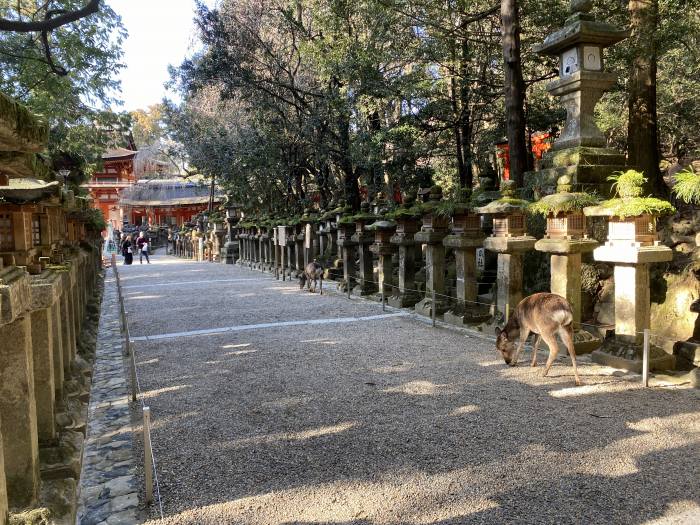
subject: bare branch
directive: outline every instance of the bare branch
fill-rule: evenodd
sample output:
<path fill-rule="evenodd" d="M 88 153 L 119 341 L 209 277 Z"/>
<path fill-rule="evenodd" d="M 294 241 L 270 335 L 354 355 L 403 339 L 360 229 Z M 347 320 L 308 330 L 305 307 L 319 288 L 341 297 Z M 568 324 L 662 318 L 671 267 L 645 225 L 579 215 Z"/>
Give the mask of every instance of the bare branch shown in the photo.
<path fill-rule="evenodd" d="M 50 31 L 98 12 L 100 5 L 100 0 L 91 0 L 82 8 L 78 10 L 64 13 L 59 16 L 53 17 L 48 17 L 41 21 L 31 21 L 11 20 L 0 17 L 0 31 L 9 31 L 22 33 L 35 32 L 46 32 Z"/>

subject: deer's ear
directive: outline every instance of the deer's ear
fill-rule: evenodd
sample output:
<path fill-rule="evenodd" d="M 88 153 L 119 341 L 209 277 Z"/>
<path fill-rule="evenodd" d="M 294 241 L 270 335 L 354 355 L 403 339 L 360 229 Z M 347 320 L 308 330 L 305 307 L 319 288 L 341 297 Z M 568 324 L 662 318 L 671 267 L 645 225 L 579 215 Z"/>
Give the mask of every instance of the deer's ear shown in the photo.
<path fill-rule="evenodd" d="M 495 327 L 495 334 L 498 338 L 502 332 L 503 331 L 499 328 L 501 327 Z"/>

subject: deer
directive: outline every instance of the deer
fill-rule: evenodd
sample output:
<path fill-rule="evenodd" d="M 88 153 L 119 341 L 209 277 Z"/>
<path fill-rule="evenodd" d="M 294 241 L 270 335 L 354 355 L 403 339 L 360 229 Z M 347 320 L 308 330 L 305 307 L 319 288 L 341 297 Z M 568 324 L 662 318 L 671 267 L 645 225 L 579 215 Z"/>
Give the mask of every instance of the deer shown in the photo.
<path fill-rule="evenodd" d="M 573 313 L 570 305 L 566 299 L 558 295 L 550 293 L 537 293 L 523 299 L 516 307 L 503 329 L 496 327 L 496 347 L 507 365 L 516 366 L 521 351 L 530 334 L 534 332 L 537 336 L 533 349 L 531 367 L 537 367 L 537 352 L 540 343 L 543 339 L 549 348 L 549 355 L 542 376 L 546 377 L 559 351 L 556 335 L 560 336 L 571 356 L 576 385 L 580 387 L 581 383 L 577 370 L 573 333 Z M 516 349 L 516 339 L 518 344 Z"/>
<path fill-rule="evenodd" d="M 312 280 L 314 284 L 312 293 L 315 293 L 317 283 L 320 279 L 320 295 L 322 295 L 323 277 L 324 270 L 322 265 L 315 260 L 306 265 L 303 271 L 299 277 L 299 287 L 301 291 L 306 283 L 308 291 L 312 292 L 310 288 Z"/>

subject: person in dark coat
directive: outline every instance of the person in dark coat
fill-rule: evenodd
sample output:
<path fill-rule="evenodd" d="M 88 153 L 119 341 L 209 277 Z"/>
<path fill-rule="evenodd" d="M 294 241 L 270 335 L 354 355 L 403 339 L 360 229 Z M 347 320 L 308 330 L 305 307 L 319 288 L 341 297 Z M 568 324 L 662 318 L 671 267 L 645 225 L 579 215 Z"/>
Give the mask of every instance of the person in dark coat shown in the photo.
<path fill-rule="evenodd" d="M 142 264 L 143 258 L 145 256 L 148 264 L 150 264 L 149 254 L 150 246 L 149 239 L 145 237 L 145 232 L 141 231 L 137 239 L 136 243 L 138 248 L 139 258 L 140 263 Z"/>
<path fill-rule="evenodd" d="M 124 265 L 131 265 L 133 261 L 133 247 L 132 238 L 129 234 L 123 242 L 121 247 L 122 249 L 122 254 L 124 257 Z"/>

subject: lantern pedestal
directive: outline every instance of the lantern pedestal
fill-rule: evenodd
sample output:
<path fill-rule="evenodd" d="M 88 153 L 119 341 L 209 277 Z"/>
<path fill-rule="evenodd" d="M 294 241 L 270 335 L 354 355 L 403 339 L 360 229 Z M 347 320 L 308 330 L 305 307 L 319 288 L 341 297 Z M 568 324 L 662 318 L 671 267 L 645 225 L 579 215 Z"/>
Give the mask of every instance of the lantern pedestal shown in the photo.
<path fill-rule="evenodd" d="M 374 241 L 374 236 L 371 232 L 358 231 L 352 236 L 352 240 L 356 243 L 359 257 L 359 268 L 357 284 L 352 291 L 353 295 L 362 296 L 372 295 L 378 291 L 378 288 L 374 281 L 373 262 L 372 252 L 370 251 L 370 247 Z"/>
<path fill-rule="evenodd" d="M 414 236 L 417 229 L 417 221 L 412 220 L 399 221 L 397 233 L 391 237 L 390 241 L 393 245 L 398 246 L 399 264 L 398 283 L 398 289 L 394 290 L 388 300 L 388 304 L 396 308 L 412 307 L 421 300 L 420 294 L 417 290 L 415 281 L 416 265 L 416 252 L 419 248 L 414 240 Z"/>
<path fill-rule="evenodd" d="M 396 247 L 391 244 L 391 239 L 396 230 L 396 225 L 392 222 L 381 220 L 371 225 L 375 232 L 375 240 L 374 244 L 370 246 L 370 250 L 374 253 L 378 255 L 379 260 L 378 269 L 378 279 L 380 293 L 383 289 L 385 298 L 390 297 L 394 290 L 393 271 L 393 255 L 396 251 Z"/>
<path fill-rule="evenodd" d="M 522 299 L 523 265 L 523 256 L 525 252 L 533 249 L 536 242 L 536 238 L 525 235 L 516 237 L 489 237 L 484 240 L 484 248 L 497 254 L 497 278 L 496 309 L 504 315 L 508 304 L 511 313 Z"/>
<path fill-rule="evenodd" d="M 352 222 L 345 224 L 340 224 L 338 228 L 338 245 L 342 251 L 343 280 L 338 283 L 338 289 L 343 292 L 347 292 L 348 289 L 352 290 L 356 283 L 356 268 L 355 264 L 357 243 L 353 238 L 353 234 L 355 230 L 355 226 Z"/>
<path fill-rule="evenodd" d="M 642 369 L 643 331 L 650 326 L 649 264 L 670 261 L 672 257 L 672 250 L 665 246 L 635 246 L 633 240 L 623 244 L 619 241 L 611 241 L 593 251 L 595 260 L 614 263 L 615 299 L 615 336 L 605 340 L 601 348 L 593 352 L 592 357 L 593 361 L 605 365 L 640 373 Z M 650 352 L 650 370 L 664 370 L 673 368 L 674 356 L 668 354 L 658 347 L 651 345 Z"/>
<path fill-rule="evenodd" d="M 581 329 L 581 264 L 582 254 L 591 252 L 598 246 L 598 242 L 591 239 L 565 239 L 543 238 L 536 242 L 534 248 L 539 251 L 551 254 L 551 272 L 550 291 L 567 299 L 573 311 L 574 339 L 574 346 L 577 354 L 590 353 L 601 345 L 601 340 L 593 334 Z"/>
<path fill-rule="evenodd" d="M 305 236 L 303 232 L 299 231 L 299 228 L 297 228 L 297 232 L 295 236 L 294 253 L 294 263 L 295 271 L 291 277 L 296 278 L 303 274 L 304 268 L 304 242 Z"/>
<path fill-rule="evenodd" d="M 432 310 L 435 309 L 435 316 L 440 315 L 446 312 L 449 306 L 445 293 L 445 248 L 443 244 L 443 240 L 447 235 L 447 231 L 434 231 L 425 229 L 426 220 L 424 217 L 424 230 L 415 234 L 414 238 L 417 243 L 426 245 L 425 251 L 426 285 L 425 297 L 415 305 L 415 309 L 416 313 L 432 318 Z M 433 290 L 436 295 L 434 305 L 432 298 Z"/>
<path fill-rule="evenodd" d="M 453 234 L 446 237 L 443 241 L 443 246 L 454 249 L 456 274 L 456 288 L 457 304 L 444 314 L 443 321 L 459 326 L 478 324 L 487 321 L 490 317 L 489 308 L 477 303 L 476 249 L 482 247 L 484 239 L 484 235 L 472 236 L 457 235 Z"/>

